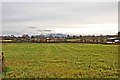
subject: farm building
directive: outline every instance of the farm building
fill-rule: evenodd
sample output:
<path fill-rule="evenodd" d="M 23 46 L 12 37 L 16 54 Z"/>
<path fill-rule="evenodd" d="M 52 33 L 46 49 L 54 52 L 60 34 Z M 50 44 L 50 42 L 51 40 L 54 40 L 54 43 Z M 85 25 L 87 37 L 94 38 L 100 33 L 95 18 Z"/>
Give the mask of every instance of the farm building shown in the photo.
<path fill-rule="evenodd" d="M 120 43 L 120 39 L 118 38 L 108 38 L 107 41 L 107 43 Z"/>

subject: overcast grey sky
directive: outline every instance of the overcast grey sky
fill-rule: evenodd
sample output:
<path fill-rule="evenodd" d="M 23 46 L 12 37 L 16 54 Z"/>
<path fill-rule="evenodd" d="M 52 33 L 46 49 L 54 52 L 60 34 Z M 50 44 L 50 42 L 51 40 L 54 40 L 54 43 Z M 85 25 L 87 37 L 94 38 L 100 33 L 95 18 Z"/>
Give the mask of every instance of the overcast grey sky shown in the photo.
<path fill-rule="evenodd" d="M 39 34 L 39 31 L 42 30 L 53 30 L 53 32 L 59 33 L 78 34 L 84 35 L 91 34 L 99 35 L 100 34 L 116 34 L 118 31 L 118 3 L 116 2 L 3 2 L 2 5 L 2 29 L 2 34 L 5 35 L 9 34 L 9 35 L 13 34 L 16 35 L 20 35 L 25 33 L 28 34 Z"/>

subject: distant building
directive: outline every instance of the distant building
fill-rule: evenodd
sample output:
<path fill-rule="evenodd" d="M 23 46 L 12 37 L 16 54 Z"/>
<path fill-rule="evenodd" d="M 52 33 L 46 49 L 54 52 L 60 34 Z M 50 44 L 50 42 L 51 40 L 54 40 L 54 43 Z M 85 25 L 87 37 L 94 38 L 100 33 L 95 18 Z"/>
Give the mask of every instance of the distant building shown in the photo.
<path fill-rule="evenodd" d="M 109 38 L 107 39 L 107 43 L 120 43 L 120 39 L 116 37 L 117 38 Z"/>

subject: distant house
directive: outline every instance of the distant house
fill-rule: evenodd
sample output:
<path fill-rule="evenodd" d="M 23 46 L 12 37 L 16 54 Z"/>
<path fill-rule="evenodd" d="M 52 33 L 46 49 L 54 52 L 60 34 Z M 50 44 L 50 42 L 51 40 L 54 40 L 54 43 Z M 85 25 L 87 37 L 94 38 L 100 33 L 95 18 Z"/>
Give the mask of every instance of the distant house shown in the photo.
<path fill-rule="evenodd" d="M 108 38 L 107 41 L 107 43 L 120 43 L 120 39 L 118 38 Z"/>

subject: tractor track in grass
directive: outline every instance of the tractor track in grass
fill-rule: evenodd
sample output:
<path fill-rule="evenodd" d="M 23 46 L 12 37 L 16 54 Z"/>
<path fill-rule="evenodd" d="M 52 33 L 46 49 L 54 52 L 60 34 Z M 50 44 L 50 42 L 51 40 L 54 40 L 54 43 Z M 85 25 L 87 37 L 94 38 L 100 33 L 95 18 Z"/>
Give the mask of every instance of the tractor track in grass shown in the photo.
<path fill-rule="evenodd" d="M 67 48 L 66 46 L 63 46 L 63 45 L 56 45 L 59 46 L 61 49 L 65 50 L 66 52 L 63 53 L 69 56 L 70 58 L 74 58 L 72 60 L 75 60 L 75 61 L 79 59 L 79 56 L 78 56 L 78 51 L 76 51 L 76 53 L 71 53 L 74 52 L 75 50 L 71 49 L 71 48 Z M 67 52 L 67 53 L 66 53 Z"/>
<path fill-rule="evenodd" d="M 69 51 L 72 50 L 77 52 L 81 52 L 81 51 L 69 45 L 64 45 L 61 47 L 63 47 L 67 50 Z"/>
<path fill-rule="evenodd" d="M 64 50 L 68 52 L 70 52 L 70 49 L 68 49 L 62 45 L 56 45 L 58 46 Z"/>
<path fill-rule="evenodd" d="M 53 45 L 58 52 L 59 52 L 59 51 L 58 47 L 54 44 Z"/>

